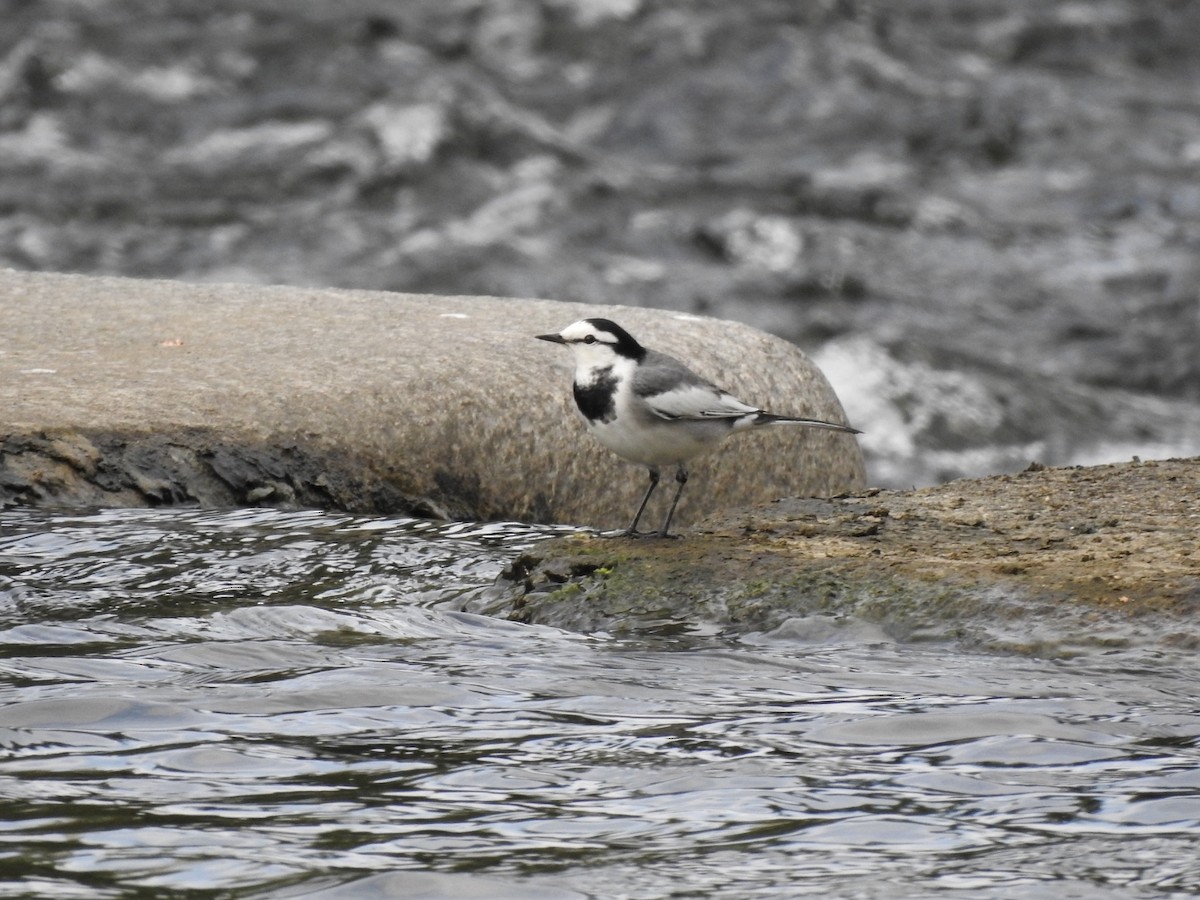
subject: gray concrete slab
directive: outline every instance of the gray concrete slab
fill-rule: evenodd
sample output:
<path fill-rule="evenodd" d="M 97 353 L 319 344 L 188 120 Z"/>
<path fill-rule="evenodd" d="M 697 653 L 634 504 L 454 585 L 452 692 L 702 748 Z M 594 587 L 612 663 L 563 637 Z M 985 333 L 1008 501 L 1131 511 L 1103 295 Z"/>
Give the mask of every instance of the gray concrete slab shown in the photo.
<path fill-rule="evenodd" d="M 572 407 L 568 353 L 533 337 L 590 314 L 615 318 L 646 344 L 694 360 L 701 373 L 746 399 L 779 412 L 838 419 L 844 415 L 830 386 L 798 348 L 747 326 L 664 311 L 536 300 L 170 282 L 0 271 L 0 499 L 9 504 L 136 505 L 165 503 L 307 505 L 374 511 L 410 511 L 463 518 L 556 521 L 611 527 L 624 525 L 645 484 L 643 471 L 610 455 L 587 436 Z M 828 496 L 864 485 L 862 456 L 852 436 L 800 428 L 736 436 L 715 453 L 697 460 L 678 518 L 681 524 L 721 508 L 791 496 Z"/>

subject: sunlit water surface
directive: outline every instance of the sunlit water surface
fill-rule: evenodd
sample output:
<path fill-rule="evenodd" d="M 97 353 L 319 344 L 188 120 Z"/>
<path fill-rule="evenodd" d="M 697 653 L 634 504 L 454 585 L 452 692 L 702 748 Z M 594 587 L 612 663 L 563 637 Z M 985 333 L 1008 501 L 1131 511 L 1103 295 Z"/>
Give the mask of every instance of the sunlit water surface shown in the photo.
<path fill-rule="evenodd" d="M 1056 661 L 968 654 L 951 646 L 802 642 L 785 638 L 650 637 L 634 642 L 519 625 L 461 612 L 517 551 L 551 532 L 514 525 L 455 525 L 310 512 L 172 510 L 58 514 L 5 511 L 0 520 L 0 896 L 385 897 L 1123 897 L 1182 896 L 1200 889 L 1200 718 L 1195 660 L 1146 651 Z"/>

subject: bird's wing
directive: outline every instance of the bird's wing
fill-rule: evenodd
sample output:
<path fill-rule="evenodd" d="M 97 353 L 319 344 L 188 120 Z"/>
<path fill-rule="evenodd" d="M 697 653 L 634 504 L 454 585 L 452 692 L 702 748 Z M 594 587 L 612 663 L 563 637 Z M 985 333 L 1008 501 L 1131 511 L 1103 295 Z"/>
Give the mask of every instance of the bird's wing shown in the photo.
<path fill-rule="evenodd" d="M 695 385 L 682 387 L 644 398 L 646 404 L 655 415 L 668 419 L 733 419 L 760 412 L 757 408 L 746 404 L 726 393 L 712 387 Z"/>
<path fill-rule="evenodd" d="M 635 395 L 642 399 L 653 414 L 666 419 L 685 419 L 738 418 L 761 411 L 757 408 L 746 404 L 697 375 L 677 360 L 664 354 L 651 352 L 643 360 L 637 371 L 633 386 Z"/>

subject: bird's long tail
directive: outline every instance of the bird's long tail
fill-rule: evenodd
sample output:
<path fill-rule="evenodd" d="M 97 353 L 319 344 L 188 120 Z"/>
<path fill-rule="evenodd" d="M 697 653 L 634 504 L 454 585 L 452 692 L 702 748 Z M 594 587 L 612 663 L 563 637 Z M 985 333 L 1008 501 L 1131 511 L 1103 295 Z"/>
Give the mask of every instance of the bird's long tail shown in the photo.
<path fill-rule="evenodd" d="M 760 412 L 754 420 L 755 426 L 775 425 L 779 424 L 786 425 L 798 425 L 830 430 L 853 434 L 861 434 L 861 431 L 850 426 L 816 419 L 782 416 L 764 412 Z"/>

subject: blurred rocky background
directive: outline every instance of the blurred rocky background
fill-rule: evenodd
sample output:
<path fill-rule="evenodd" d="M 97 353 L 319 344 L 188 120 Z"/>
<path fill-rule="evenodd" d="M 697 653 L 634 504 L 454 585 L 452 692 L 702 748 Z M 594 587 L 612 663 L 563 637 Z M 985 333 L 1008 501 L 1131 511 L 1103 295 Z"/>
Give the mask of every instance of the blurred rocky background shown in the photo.
<path fill-rule="evenodd" d="M 862 0 L 338 0 L 0 0 L 0 265 L 26 270 L 539 297 L 663 307 L 743 320 L 799 343 L 823 366 L 863 436 L 872 482 L 899 487 L 1046 464 L 1200 453 L 1200 4 L 1192 0 L 912 0 L 899 4 Z"/>

